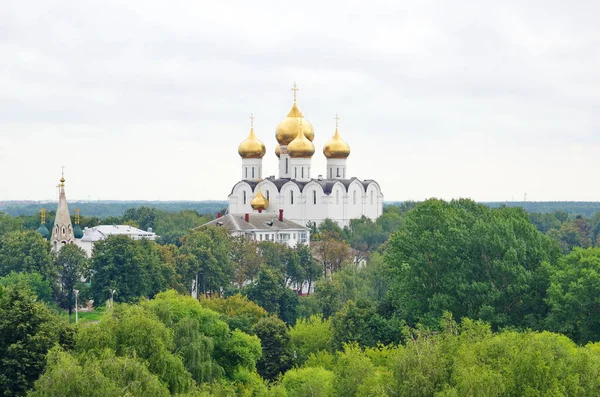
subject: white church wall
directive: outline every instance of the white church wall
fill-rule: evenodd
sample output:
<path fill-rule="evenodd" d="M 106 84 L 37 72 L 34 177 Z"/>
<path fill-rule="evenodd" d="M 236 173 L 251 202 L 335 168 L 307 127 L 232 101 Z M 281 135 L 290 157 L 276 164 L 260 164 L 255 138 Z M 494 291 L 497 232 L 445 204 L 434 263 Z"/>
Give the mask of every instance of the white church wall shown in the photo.
<path fill-rule="evenodd" d="M 281 192 L 281 201 L 283 204 L 282 206 L 284 210 L 284 216 L 302 225 L 307 224 L 304 220 L 303 211 L 303 204 L 305 200 L 301 195 L 300 190 L 296 184 L 292 182 L 288 182 L 282 187 Z"/>
<path fill-rule="evenodd" d="M 346 218 L 351 219 L 360 218 L 364 215 L 363 208 L 363 193 L 364 191 L 361 183 L 356 180 L 350 184 L 348 191 Z"/>
<path fill-rule="evenodd" d="M 93 246 L 93 242 L 91 241 L 83 241 L 80 239 L 75 239 L 75 240 L 74 244 L 84 250 L 88 258 L 92 256 Z"/>
<path fill-rule="evenodd" d="M 346 194 L 345 189 L 341 183 L 337 183 L 333 188 L 331 194 L 331 198 L 328 207 L 328 211 L 327 218 L 334 220 L 342 227 L 346 225 L 345 216 Z"/>

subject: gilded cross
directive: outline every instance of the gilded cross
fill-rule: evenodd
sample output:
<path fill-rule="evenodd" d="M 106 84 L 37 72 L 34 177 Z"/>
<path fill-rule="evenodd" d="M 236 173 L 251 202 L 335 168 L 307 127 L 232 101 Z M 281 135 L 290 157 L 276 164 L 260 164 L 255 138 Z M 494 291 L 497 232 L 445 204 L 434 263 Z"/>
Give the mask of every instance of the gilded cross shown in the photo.
<path fill-rule="evenodd" d="M 299 91 L 299 87 L 298 89 L 296 82 L 294 82 L 293 87 L 291 89 L 293 92 L 294 101 L 298 100 L 297 99 L 297 91 Z"/>
<path fill-rule="evenodd" d="M 255 116 L 254 118 L 253 114 L 252 112 L 249 118 L 251 122 L 251 128 L 253 128 Z"/>
<path fill-rule="evenodd" d="M 65 167 L 63 166 L 61 166 L 62 174 L 63 179 L 64 177 L 64 171 Z"/>
<path fill-rule="evenodd" d="M 338 114 L 336 113 L 335 117 L 334 118 L 334 119 L 336 123 L 336 129 L 338 128 L 339 120 L 340 118 Z"/>

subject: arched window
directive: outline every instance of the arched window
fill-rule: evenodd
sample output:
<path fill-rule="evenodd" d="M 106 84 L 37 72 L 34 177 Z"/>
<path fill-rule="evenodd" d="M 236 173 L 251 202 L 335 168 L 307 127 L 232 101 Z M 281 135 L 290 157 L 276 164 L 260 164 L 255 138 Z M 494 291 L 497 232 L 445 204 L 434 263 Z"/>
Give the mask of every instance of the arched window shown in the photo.
<path fill-rule="evenodd" d="M 353 205 L 356 205 L 357 201 L 356 203 L 356 190 L 354 190 L 353 193 Z"/>
<path fill-rule="evenodd" d="M 290 192 L 290 204 L 294 204 L 294 193 L 292 189 Z"/>
<path fill-rule="evenodd" d="M 373 205 L 374 201 L 373 203 L 374 199 L 373 201 L 374 197 L 374 193 L 373 190 L 371 190 L 370 195 L 370 204 Z"/>
<path fill-rule="evenodd" d="M 331 180 L 332 178 L 332 168 L 330 168 L 329 170 L 329 174 L 331 174 L 329 176 Z"/>
<path fill-rule="evenodd" d="M 270 195 L 268 190 L 267 189 L 266 194 L 267 201 L 270 200 Z"/>
<path fill-rule="evenodd" d="M 294 178 L 297 179 L 297 167 L 294 167 Z"/>
<path fill-rule="evenodd" d="M 288 159 L 286 156 L 285 163 L 285 173 L 287 174 L 289 172 L 288 169 Z"/>
<path fill-rule="evenodd" d="M 256 168 L 252 167 L 252 178 L 256 177 L 255 176 L 255 169 Z"/>
<path fill-rule="evenodd" d="M 302 167 L 301 170 L 301 177 L 304 178 L 304 167 Z"/>
<path fill-rule="evenodd" d="M 66 232 L 66 230 L 64 226 L 62 228 L 62 234 L 65 234 Z"/>
<path fill-rule="evenodd" d="M 317 202 L 317 194 L 316 190 L 313 190 L 313 204 L 315 204 L 316 206 Z"/>
<path fill-rule="evenodd" d="M 247 180 L 248 176 L 248 168 L 246 167 L 244 167 L 245 173 L 245 177 Z"/>
<path fill-rule="evenodd" d="M 243 192 L 243 204 L 245 205 L 247 201 L 247 195 L 245 189 Z"/>
<path fill-rule="evenodd" d="M 336 190 L 336 205 L 339 205 L 339 190 Z"/>
<path fill-rule="evenodd" d="M 340 177 L 340 174 L 339 167 L 337 167 L 337 172 L 336 176 L 339 177 Z"/>

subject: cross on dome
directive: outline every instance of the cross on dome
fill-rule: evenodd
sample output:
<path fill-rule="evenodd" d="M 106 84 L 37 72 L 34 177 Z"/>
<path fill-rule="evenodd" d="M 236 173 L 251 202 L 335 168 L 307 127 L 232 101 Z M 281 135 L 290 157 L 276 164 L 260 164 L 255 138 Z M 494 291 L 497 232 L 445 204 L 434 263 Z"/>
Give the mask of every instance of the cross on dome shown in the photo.
<path fill-rule="evenodd" d="M 338 127 L 339 121 L 340 119 L 339 114 L 338 116 L 337 112 L 334 118 L 334 119 L 336 123 L 336 130 Z"/>
<path fill-rule="evenodd" d="M 297 98 L 297 92 L 299 91 L 299 87 L 298 89 L 296 82 L 294 82 L 293 87 L 290 89 L 294 92 L 293 93 L 294 102 L 296 102 Z"/>
<path fill-rule="evenodd" d="M 249 118 L 251 122 L 251 128 L 253 128 L 254 124 L 254 120 L 255 118 L 253 114 L 252 112 Z"/>

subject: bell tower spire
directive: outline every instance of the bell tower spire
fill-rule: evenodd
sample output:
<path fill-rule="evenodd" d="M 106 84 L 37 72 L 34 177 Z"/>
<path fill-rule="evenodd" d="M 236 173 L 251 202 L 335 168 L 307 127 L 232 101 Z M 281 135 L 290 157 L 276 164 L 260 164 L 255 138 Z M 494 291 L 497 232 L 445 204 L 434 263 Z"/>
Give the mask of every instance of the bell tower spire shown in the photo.
<path fill-rule="evenodd" d="M 50 241 L 54 252 L 58 252 L 64 245 L 74 243 L 74 236 L 65 191 L 64 165 L 63 165 L 59 187 L 59 199 L 53 228 Z"/>

